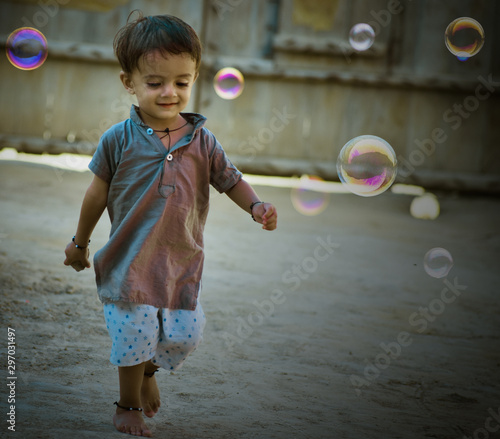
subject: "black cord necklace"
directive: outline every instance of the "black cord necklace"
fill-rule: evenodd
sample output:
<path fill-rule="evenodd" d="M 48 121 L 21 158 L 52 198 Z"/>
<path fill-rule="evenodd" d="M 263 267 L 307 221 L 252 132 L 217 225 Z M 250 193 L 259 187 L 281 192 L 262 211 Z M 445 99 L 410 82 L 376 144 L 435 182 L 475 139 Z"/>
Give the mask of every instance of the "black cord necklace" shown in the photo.
<path fill-rule="evenodd" d="M 184 127 L 188 124 L 187 120 L 186 123 L 183 125 L 175 129 L 171 129 L 167 128 L 163 130 L 153 130 L 154 132 L 158 132 L 165 133 L 164 135 L 160 137 L 160 140 L 168 136 L 168 150 L 170 147 L 170 141 L 171 143 L 170 133 L 175 131 L 179 130 Z"/>

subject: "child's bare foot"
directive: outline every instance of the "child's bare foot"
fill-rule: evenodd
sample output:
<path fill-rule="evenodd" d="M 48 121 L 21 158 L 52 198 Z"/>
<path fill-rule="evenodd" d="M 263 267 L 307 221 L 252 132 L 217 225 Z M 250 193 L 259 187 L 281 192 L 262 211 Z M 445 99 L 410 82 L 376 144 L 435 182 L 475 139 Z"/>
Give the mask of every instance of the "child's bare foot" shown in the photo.
<path fill-rule="evenodd" d="M 138 436 L 149 437 L 153 437 L 151 432 L 146 425 L 143 420 L 142 413 L 139 411 L 133 411 L 127 410 L 117 407 L 115 415 L 113 417 L 113 422 L 115 427 L 118 431 L 132 435 Z"/>
<path fill-rule="evenodd" d="M 145 375 L 143 379 L 141 390 L 141 401 L 143 409 L 144 414 L 148 417 L 153 417 L 157 413 L 159 409 L 161 404 L 160 399 L 160 394 L 154 374 L 150 377 Z"/>

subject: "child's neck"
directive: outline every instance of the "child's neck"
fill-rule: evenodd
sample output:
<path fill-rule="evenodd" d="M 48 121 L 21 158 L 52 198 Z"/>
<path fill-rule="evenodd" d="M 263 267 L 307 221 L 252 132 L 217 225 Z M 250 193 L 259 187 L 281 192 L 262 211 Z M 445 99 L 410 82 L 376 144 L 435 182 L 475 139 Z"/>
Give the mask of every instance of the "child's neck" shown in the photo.
<path fill-rule="evenodd" d="M 154 130 L 166 130 L 166 128 L 173 130 L 186 123 L 185 119 L 179 114 L 171 118 L 167 119 L 155 119 L 153 120 L 149 118 L 145 118 L 143 114 L 139 108 L 139 114 L 143 122 Z"/>

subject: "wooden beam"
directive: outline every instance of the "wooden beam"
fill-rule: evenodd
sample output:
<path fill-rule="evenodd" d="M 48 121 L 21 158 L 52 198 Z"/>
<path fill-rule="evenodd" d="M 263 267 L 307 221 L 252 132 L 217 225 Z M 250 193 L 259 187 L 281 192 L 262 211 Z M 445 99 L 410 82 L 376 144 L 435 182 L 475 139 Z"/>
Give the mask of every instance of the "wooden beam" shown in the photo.
<path fill-rule="evenodd" d="M 387 46 L 376 42 L 372 47 L 365 51 L 356 51 L 349 45 L 345 39 L 339 39 L 312 36 L 279 34 L 274 37 L 273 46 L 274 50 L 282 52 L 289 52 L 293 54 L 299 54 L 304 53 L 312 55 L 345 56 L 355 55 L 361 57 L 381 57 L 386 55 L 387 50 Z"/>
<path fill-rule="evenodd" d="M 383 73 L 357 72 L 342 71 L 323 67 L 321 70 L 303 69 L 276 64 L 273 60 L 266 60 L 259 58 L 218 57 L 205 55 L 202 60 L 202 69 L 210 70 L 214 73 L 221 68 L 229 66 L 237 68 L 247 77 L 266 78 L 299 81 L 315 81 L 378 87 L 394 87 L 412 89 L 422 89 L 444 91 L 454 91 L 473 92 L 478 84 L 477 79 L 460 79 L 450 76 L 422 76 L 395 74 L 388 75 Z M 48 40 L 49 52 L 49 59 L 58 59 L 77 60 L 95 63 L 119 64 L 110 45 L 82 43 L 81 42 Z M 2 35 L 0 39 L 0 47 L 5 47 L 8 36 Z"/>
<path fill-rule="evenodd" d="M 417 76 L 413 74 L 406 75 L 394 73 L 389 75 L 385 73 L 357 72 L 352 72 L 336 69 L 327 68 L 317 69 L 304 69 L 282 65 L 276 65 L 275 61 L 258 59 L 229 57 L 215 57 L 205 56 L 202 66 L 208 66 L 214 73 L 221 68 L 230 66 L 239 69 L 245 77 L 257 77 L 298 81 L 315 81 L 337 83 L 364 86 L 413 89 L 420 89 L 442 91 L 457 91 L 473 93 L 478 85 L 478 78 L 458 78 L 454 76 Z"/>

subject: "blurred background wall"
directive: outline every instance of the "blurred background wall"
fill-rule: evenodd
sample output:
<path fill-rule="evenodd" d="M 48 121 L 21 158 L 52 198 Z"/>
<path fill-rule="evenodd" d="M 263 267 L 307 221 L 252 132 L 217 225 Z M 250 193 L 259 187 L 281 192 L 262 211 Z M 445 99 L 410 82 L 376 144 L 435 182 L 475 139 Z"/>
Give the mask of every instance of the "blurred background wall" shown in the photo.
<path fill-rule="evenodd" d="M 500 2 L 492 0 L 88 0 L 1 0 L 0 5 L 0 42 L 4 47 L 9 33 L 27 25 L 39 29 L 48 39 L 49 54 L 45 63 L 34 71 L 22 71 L 12 66 L 4 55 L 0 56 L 0 148 L 11 147 L 28 152 L 72 152 L 92 154 L 102 133 L 113 124 L 128 117 L 132 98 L 125 92 L 118 77 L 120 69 L 112 50 L 113 37 L 133 9 L 140 9 L 145 15 L 166 13 L 179 16 L 193 26 L 200 36 L 204 46 L 203 64 L 188 110 L 199 112 L 208 117 L 207 127 L 214 132 L 235 164 L 247 172 L 278 175 L 316 175 L 325 179 L 338 180 L 335 166 L 339 151 L 348 140 L 359 135 L 372 134 L 386 139 L 395 149 L 399 164 L 398 181 L 437 188 L 500 193 Z M 453 19 L 464 16 L 474 18 L 484 27 L 486 38 L 482 51 L 465 62 L 459 61 L 444 45 L 444 30 Z M 223 100 L 213 90 L 213 77 L 221 67 L 237 67 L 245 77 L 245 91 L 235 100 Z M 358 22 L 370 23 L 377 33 L 375 44 L 365 52 L 355 52 L 348 43 L 349 29 Z"/>

